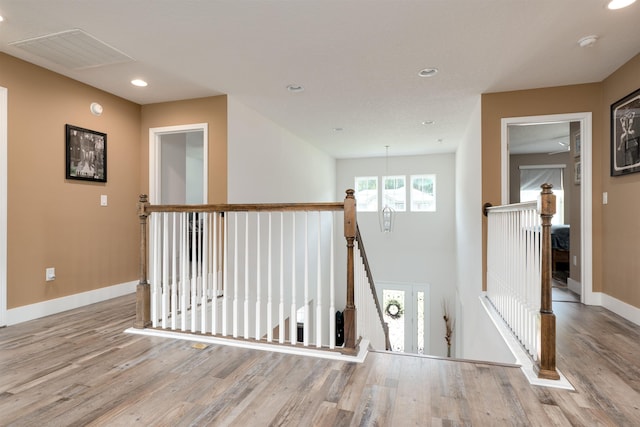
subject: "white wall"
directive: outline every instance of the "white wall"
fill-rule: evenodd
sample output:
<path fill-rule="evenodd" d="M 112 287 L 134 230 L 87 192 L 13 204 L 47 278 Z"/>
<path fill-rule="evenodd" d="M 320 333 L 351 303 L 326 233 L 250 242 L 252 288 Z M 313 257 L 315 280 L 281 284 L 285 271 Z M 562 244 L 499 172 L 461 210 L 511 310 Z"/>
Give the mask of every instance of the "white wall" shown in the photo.
<path fill-rule="evenodd" d="M 331 202 L 343 200 L 344 196 L 335 197 L 336 166 L 335 159 L 239 102 L 234 97 L 228 96 L 228 203 L 281 203 Z M 295 252 L 297 292 L 295 298 L 295 307 L 300 308 L 316 297 L 317 269 L 309 270 L 309 301 L 305 301 L 300 284 L 304 283 L 304 253 L 300 242 L 293 251 L 289 246 L 291 239 L 291 213 L 287 213 L 285 220 L 284 240 L 286 244 L 284 276 L 286 283 L 282 297 L 287 308 L 285 318 L 290 317 L 290 306 L 293 298 L 291 290 L 291 251 Z M 326 305 L 323 309 L 324 324 L 328 325 L 328 275 L 328 261 L 323 266 L 322 289 L 326 291 L 323 300 Z M 315 227 L 309 235 L 309 244 L 313 254 L 316 247 L 317 214 L 311 212 L 309 227 Z M 304 236 L 303 226 L 305 213 L 296 213 L 296 225 L 298 240 Z M 323 227 L 321 252 L 329 254 L 329 228 Z M 274 295 L 274 320 L 277 320 L 277 308 L 280 295 L 277 291 Z M 263 217 L 261 231 L 263 237 L 267 232 L 267 221 Z M 276 268 L 272 274 L 277 286 L 281 274 Z M 278 224 L 274 226 L 275 240 L 280 239 Z M 262 279 L 263 295 L 267 295 L 266 285 L 267 278 Z M 254 265 L 255 252 L 250 251 L 250 265 Z M 279 264 L 276 254 L 273 263 L 277 268 Z M 240 271 L 240 284 L 245 279 Z M 254 303 L 255 294 L 248 298 Z M 342 310 L 345 304 L 335 306 Z M 262 274 L 268 270 L 265 265 Z M 325 326 L 324 333 L 329 335 Z M 243 297 L 243 289 L 239 295 Z M 273 220 L 279 222 L 279 217 Z"/>
<path fill-rule="evenodd" d="M 239 102 L 234 97 L 228 96 L 228 203 L 268 203 L 289 202 L 293 203 L 312 202 L 330 202 L 343 200 L 342 194 L 336 200 L 335 187 L 335 159 Z"/>
<path fill-rule="evenodd" d="M 456 231 L 457 249 L 456 256 L 458 260 L 457 273 L 457 288 L 456 327 L 454 334 L 456 346 L 455 356 L 469 359 L 513 363 L 515 359 L 481 305 L 479 297 L 482 293 L 482 215 L 481 182 L 482 178 L 481 167 L 481 105 L 479 97 L 477 105 L 464 137 L 456 153 Z"/>
<path fill-rule="evenodd" d="M 358 212 L 358 220 L 374 279 L 377 284 L 388 282 L 414 284 L 428 284 L 430 288 L 430 299 L 428 307 L 430 315 L 430 324 L 428 354 L 446 356 L 446 344 L 444 338 L 445 328 L 442 316 L 442 303 L 444 298 L 453 303 L 455 296 L 456 273 L 455 240 L 455 154 L 441 154 L 439 155 L 402 157 L 389 157 L 388 170 L 389 175 L 404 174 L 436 174 L 436 197 L 437 211 L 416 213 L 404 212 L 397 212 L 393 233 L 384 234 L 379 230 L 378 213 Z M 354 188 L 354 176 L 386 176 L 386 162 L 384 157 L 374 158 L 337 160 L 337 192 L 343 192 L 348 188 Z"/>

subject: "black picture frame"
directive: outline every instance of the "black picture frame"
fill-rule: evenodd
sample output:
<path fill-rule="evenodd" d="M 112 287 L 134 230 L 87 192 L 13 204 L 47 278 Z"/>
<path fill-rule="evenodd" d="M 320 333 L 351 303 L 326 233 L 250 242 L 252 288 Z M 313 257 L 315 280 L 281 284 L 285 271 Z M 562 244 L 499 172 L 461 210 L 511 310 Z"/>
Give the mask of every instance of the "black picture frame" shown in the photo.
<path fill-rule="evenodd" d="M 633 173 L 640 172 L 640 88 L 611 105 L 611 176 L 619 176 Z"/>
<path fill-rule="evenodd" d="M 66 179 L 99 182 L 107 182 L 107 134 L 68 124 L 65 125 L 66 157 L 66 164 L 65 173 Z"/>

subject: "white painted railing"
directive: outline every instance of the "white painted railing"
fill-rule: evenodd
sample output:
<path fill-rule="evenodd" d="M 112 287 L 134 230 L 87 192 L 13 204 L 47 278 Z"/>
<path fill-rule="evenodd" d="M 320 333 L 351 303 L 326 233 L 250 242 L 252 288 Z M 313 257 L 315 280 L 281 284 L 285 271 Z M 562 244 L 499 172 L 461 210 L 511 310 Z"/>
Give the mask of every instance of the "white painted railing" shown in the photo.
<path fill-rule="evenodd" d="M 151 289 L 151 319 L 153 327 L 238 338 L 293 344 L 298 343 L 298 328 L 302 330 L 301 345 L 335 348 L 335 318 L 336 308 L 334 271 L 335 223 L 343 218 L 333 211 L 282 211 L 278 212 L 242 211 L 212 212 L 204 211 L 178 212 L 153 212 L 150 216 L 150 245 L 149 274 Z"/>
<path fill-rule="evenodd" d="M 541 300 L 541 222 L 536 202 L 531 202 L 488 208 L 487 266 L 487 296 L 525 348 L 536 361 L 538 357 L 540 340 L 539 327 L 539 316 Z"/>
<path fill-rule="evenodd" d="M 172 206 L 150 205 L 142 194 L 138 207 L 141 230 L 140 259 L 140 280 L 137 291 L 135 328 L 151 327 L 254 341 L 333 349 L 342 345 L 336 342 L 336 311 L 342 311 L 344 322 L 344 348 L 354 351 L 360 338 L 379 341 L 378 334 L 386 329 L 380 318 L 367 314 L 376 303 L 361 239 L 358 232 L 359 261 L 353 261 L 357 226 L 353 190 L 348 190 L 344 203 L 241 205 L 192 205 Z M 355 274 L 362 275 L 362 267 L 370 281 L 358 280 L 358 304 L 362 306 L 362 319 L 357 321 L 355 299 Z M 335 279 L 336 263 L 346 261 L 347 278 Z M 336 256 L 336 247 L 346 244 L 347 259 Z"/>

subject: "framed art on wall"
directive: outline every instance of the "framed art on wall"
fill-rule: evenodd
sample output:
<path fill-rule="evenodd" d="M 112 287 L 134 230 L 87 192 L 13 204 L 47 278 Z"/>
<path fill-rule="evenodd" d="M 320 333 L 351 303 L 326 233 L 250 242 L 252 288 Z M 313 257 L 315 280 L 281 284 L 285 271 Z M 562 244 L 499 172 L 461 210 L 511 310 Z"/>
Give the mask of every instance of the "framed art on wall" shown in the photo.
<path fill-rule="evenodd" d="M 106 154 L 107 134 L 67 124 L 65 125 L 66 139 L 66 179 L 70 179 L 100 182 L 106 182 L 107 174 L 107 159 Z"/>
<path fill-rule="evenodd" d="M 637 90 L 611 105 L 611 176 L 618 176 L 636 172 L 640 172 L 640 89 Z"/>

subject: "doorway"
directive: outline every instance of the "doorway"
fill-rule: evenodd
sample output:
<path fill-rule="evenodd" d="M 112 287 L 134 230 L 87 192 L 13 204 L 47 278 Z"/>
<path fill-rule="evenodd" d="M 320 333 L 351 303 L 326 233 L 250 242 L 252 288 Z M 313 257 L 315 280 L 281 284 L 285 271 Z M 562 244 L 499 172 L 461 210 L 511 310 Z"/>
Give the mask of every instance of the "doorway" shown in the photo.
<path fill-rule="evenodd" d="M 207 204 L 207 166 L 208 152 L 207 148 L 208 134 L 207 123 L 199 124 L 154 128 L 150 129 L 149 201 L 153 204 Z"/>
<path fill-rule="evenodd" d="M 575 148 L 571 149 L 573 161 L 577 162 L 579 169 L 575 170 L 572 165 L 571 176 L 574 180 L 575 173 L 580 172 L 577 176 L 579 184 L 578 189 L 580 199 L 579 208 L 579 226 L 577 230 L 580 240 L 578 253 L 581 258 L 574 260 L 569 258 L 569 262 L 579 262 L 580 280 L 581 302 L 588 304 L 598 303 L 592 291 L 592 235 L 591 231 L 592 217 L 592 113 L 574 113 L 554 115 L 507 118 L 503 118 L 501 122 L 502 130 L 501 138 L 502 142 L 502 204 L 508 204 L 513 202 L 510 195 L 510 152 L 509 131 L 511 127 L 545 126 L 548 128 L 555 124 L 566 123 L 575 123 L 577 127 L 577 133 L 572 134 L 567 140 L 561 139 L 552 142 L 557 145 L 557 151 L 561 151 L 567 148 L 571 148 L 571 144 L 580 144 L 579 157 L 575 156 Z M 575 140 L 577 134 L 579 139 Z"/>
<path fill-rule="evenodd" d="M 378 284 L 378 299 L 381 304 L 384 320 L 389 326 L 389 337 L 392 351 L 397 352 L 424 354 L 429 354 L 429 316 L 428 309 L 429 305 L 428 285 L 390 283 Z"/>

